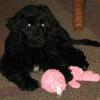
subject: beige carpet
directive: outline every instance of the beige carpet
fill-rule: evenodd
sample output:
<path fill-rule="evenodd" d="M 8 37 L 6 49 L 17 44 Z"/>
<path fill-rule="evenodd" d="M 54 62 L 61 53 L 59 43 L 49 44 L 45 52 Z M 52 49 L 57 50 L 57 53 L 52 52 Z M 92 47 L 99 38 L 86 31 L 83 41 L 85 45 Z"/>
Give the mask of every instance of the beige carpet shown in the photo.
<path fill-rule="evenodd" d="M 72 4 L 71 0 L 70 2 L 64 0 L 64 3 L 63 0 L 0 0 L 0 57 L 3 53 L 3 48 L 5 40 L 8 34 L 8 30 L 5 26 L 7 21 L 7 18 L 13 16 L 16 11 L 28 4 L 45 4 L 49 6 L 53 13 L 59 21 L 64 28 L 68 31 L 71 37 L 78 39 L 86 38 L 100 41 L 99 35 L 100 36 L 99 32 L 100 26 L 99 22 L 100 22 L 99 17 L 100 19 L 100 14 L 98 14 L 97 13 L 95 17 L 91 16 L 90 16 L 91 22 L 91 24 L 88 17 L 89 17 L 89 14 L 86 15 L 85 26 L 83 30 L 83 32 L 77 33 L 79 32 L 74 32 L 72 26 L 72 14 L 71 10 L 72 8 Z M 19 90 L 14 84 L 10 82 L 6 79 L 0 74 L 0 100 L 100 100 L 100 82 L 96 83 L 92 83 L 84 82 L 81 83 L 81 88 L 79 89 L 72 89 L 69 85 L 60 98 L 59 96 L 58 96 L 54 94 L 50 94 L 46 92 L 41 89 L 39 89 L 33 92 L 24 92 Z M 87 60 L 88 60 L 90 64 L 89 69 L 95 72 L 100 74 L 100 48 L 96 48 L 88 46 L 77 45 L 77 47 L 84 51 L 85 55 L 87 56 Z M 87 4 L 88 6 L 86 6 L 89 12 L 89 7 L 92 9 L 95 8 L 95 13 L 97 12 L 98 13 L 99 11 L 99 5 L 93 3 L 94 1 L 95 0 L 91 0 L 90 4 L 88 1 Z M 35 73 L 35 78 L 39 80 L 40 82 L 40 78 L 42 73 L 40 71 L 39 73 Z M 65 7 L 65 3 L 66 1 L 66 5 Z M 68 4 L 68 8 L 66 7 Z M 97 19 L 98 17 L 98 21 Z"/>

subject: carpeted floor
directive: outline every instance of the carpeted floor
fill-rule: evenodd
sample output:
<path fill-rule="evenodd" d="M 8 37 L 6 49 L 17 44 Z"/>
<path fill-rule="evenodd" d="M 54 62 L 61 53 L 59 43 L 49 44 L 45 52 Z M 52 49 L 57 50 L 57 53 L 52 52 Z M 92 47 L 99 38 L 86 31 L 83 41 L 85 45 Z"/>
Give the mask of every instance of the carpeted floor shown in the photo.
<path fill-rule="evenodd" d="M 45 4 L 49 6 L 53 13 L 59 21 L 64 28 L 68 31 L 71 37 L 78 39 L 86 38 L 100 41 L 100 4 L 99 0 L 95 1 L 96 0 L 87 0 L 85 10 L 85 26 L 83 30 L 83 32 L 74 32 L 72 26 L 72 0 L 68 1 L 70 0 L 0 0 L 0 57 L 3 53 L 4 48 L 3 48 L 5 40 L 8 34 L 8 30 L 5 26 L 8 18 L 9 17 L 13 16 L 15 12 L 26 5 L 31 4 Z M 81 88 L 79 89 L 72 89 L 71 87 L 67 86 L 67 88 L 64 92 L 61 97 L 58 96 L 54 94 L 50 94 L 46 92 L 41 89 L 39 89 L 33 92 L 20 91 L 14 84 L 10 82 L 4 77 L 0 74 L 0 100 L 100 100 L 100 82 L 96 83 L 92 83 L 84 82 L 81 83 Z M 89 46 L 87 46 L 77 45 L 77 47 L 84 51 L 85 55 L 87 56 L 87 60 L 88 60 L 90 64 L 89 69 L 95 72 L 100 74 L 100 48 L 96 48 Z M 36 79 L 40 80 L 40 79 L 42 72 L 39 72 L 34 75 Z"/>

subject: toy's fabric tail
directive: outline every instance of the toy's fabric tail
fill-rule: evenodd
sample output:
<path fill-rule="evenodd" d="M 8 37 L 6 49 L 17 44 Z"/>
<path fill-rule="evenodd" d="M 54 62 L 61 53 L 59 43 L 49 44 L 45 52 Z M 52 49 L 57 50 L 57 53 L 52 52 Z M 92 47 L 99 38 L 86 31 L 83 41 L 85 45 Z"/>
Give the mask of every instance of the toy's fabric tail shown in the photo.
<path fill-rule="evenodd" d="M 89 46 L 100 47 L 100 42 L 94 41 L 87 39 L 76 40 L 72 39 L 72 41 L 75 45 L 76 44 L 89 45 Z"/>

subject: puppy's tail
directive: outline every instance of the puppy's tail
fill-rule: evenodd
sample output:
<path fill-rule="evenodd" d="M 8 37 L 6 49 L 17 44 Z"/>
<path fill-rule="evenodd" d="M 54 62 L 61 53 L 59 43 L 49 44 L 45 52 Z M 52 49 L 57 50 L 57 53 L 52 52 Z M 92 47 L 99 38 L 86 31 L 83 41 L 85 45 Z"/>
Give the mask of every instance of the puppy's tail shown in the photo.
<path fill-rule="evenodd" d="M 83 39 L 79 40 L 72 39 L 72 42 L 75 44 L 79 44 L 91 46 L 98 47 L 100 47 L 100 42 L 95 41 L 87 39 Z"/>

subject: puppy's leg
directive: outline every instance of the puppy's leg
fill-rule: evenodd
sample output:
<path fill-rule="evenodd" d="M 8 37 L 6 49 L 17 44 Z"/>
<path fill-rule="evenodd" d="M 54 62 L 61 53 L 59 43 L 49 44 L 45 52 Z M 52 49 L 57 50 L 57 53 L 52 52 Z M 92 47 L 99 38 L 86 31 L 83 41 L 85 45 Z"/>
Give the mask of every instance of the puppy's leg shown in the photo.
<path fill-rule="evenodd" d="M 69 35 L 67 31 L 60 26 L 57 28 L 59 28 L 59 32 L 57 32 L 58 34 L 57 33 L 60 43 L 64 44 L 68 46 L 72 46 L 76 44 L 85 45 L 96 47 L 100 47 L 100 42 L 92 40 L 86 39 L 82 39 L 78 40 L 72 39 Z"/>
<path fill-rule="evenodd" d="M 39 86 L 39 85 L 37 81 L 29 76 L 25 74 L 24 73 L 23 80 L 19 83 L 18 84 L 19 88 L 22 88 L 20 89 L 25 90 L 32 91 L 40 87 Z"/>
<path fill-rule="evenodd" d="M 68 69 L 68 67 L 64 66 L 58 68 L 54 68 L 58 70 L 64 75 L 66 83 L 67 83 L 73 79 L 73 74 L 72 76 L 71 71 L 72 70 Z"/>
<path fill-rule="evenodd" d="M 68 65 L 71 66 L 69 65 L 74 65 L 78 66 L 84 70 L 88 70 L 87 69 L 89 65 L 87 61 L 86 62 L 86 57 L 82 51 L 76 48 L 72 47 L 68 47 L 70 46 L 66 47 L 59 47 L 58 49 L 61 56 Z"/>
<path fill-rule="evenodd" d="M 3 66 L 2 71 L 3 75 L 10 81 L 11 81 L 18 85 L 18 87 L 22 90 L 27 90 L 31 91 L 38 88 L 39 86 L 38 82 L 30 77 L 28 70 L 26 68 L 31 66 L 27 64 L 21 64 L 24 62 L 21 63 L 13 58 L 11 59 L 12 58 L 7 58 L 7 59 L 2 61 L 2 68 Z"/>

